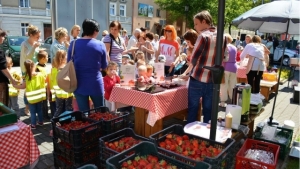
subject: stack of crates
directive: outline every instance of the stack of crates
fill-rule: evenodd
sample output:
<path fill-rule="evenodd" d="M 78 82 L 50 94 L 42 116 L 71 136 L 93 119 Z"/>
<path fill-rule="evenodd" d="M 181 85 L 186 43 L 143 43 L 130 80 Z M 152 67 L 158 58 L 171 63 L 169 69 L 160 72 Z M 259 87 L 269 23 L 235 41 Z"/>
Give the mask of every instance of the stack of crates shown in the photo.
<path fill-rule="evenodd" d="M 97 164 L 99 157 L 99 151 L 98 140 L 102 134 L 102 128 L 101 121 L 97 121 L 86 118 L 82 112 L 77 111 L 66 115 L 63 115 L 57 118 L 52 119 L 53 136 L 53 140 L 54 152 L 53 151 L 54 158 L 54 162 L 55 168 L 62 169 L 68 169 L 77 168 L 87 164 Z M 66 130 L 66 125 L 76 122 L 74 121 L 80 121 L 77 125 L 70 128 Z M 87 124 L 82 124 L 78 124 L 82 122 Z"/>

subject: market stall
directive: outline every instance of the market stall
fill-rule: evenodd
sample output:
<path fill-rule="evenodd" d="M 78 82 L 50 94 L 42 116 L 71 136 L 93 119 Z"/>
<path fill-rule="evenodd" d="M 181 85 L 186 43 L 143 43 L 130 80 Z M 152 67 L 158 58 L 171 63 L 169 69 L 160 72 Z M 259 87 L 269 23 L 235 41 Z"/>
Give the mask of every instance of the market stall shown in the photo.
<path fill-rule="evenodd" d="M 135 90 L 131 87 L 127 86 L 127 87 L 123 86 L 121 87 L 115 86 L 112 91 L 110 101 L 130 105 L 135 107 L 135 115 L 134 113 L 135 121 L 134 127 L 136 133 L 140 135 L 148 137 L 152 134 L 162 130 L 163 128 L 163 120 L 168 117 L 173 116 L 181 116 L 182 118 L 186 117 L 187 113 L 188 102 L 187 95 L 188 94 L 186 86 L 177 87 L 172 89 L 167 89 L 164 91 L 156 93 L 149 93 Z M 201 105 L 199 109 L 201 110 Z"/>

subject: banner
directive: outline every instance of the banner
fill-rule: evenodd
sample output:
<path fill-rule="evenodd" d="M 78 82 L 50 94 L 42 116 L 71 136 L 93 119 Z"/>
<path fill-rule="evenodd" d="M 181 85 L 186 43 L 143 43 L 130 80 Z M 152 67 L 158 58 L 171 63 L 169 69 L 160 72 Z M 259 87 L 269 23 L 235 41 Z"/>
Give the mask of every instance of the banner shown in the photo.
<path fill-rule="evenodd" d="M 156 80 L 157 81 L 164 81 L 165 74 L 164 73 L 164 67 L 165 67 L 164 63 L 154 63 L 154 77 Z"/>
<path fill-rule="evenodd" d="M 153 6 L 141 3 L 138 3 L 138 16 L 150 17 L 154 17 L 153 16 L 154 9 Z"/>
<path fill-rule="evenodd" d="M 135 84 L 134 79 L 135 81 L 135 76 L 136 72 L 135 69 L 135 65 L 121 65 L 120 72 L 121 85 L 133 86 Z"/>

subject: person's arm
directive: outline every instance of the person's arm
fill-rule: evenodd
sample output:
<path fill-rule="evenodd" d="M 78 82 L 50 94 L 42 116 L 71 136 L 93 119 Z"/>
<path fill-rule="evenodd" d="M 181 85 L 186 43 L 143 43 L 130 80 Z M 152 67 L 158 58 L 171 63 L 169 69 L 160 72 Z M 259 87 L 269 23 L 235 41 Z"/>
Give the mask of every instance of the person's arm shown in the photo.
<path fill-rule="evenodd" d="M 151 43 L 147 43 L 147 47 L 145 47 L 146 52 L 152 54 L 154 54 L 155 53 L 155 49 L 154 51 L 153 47 Z"/>
<path fill-rule="evenodd" d="M 240 55 L 240 59 L 241 61 L 248 55 L 248 51 L 250 47 L 250 43 L 249 45 L 246 45 L 246 46 Z"/>
<path fill-rule="evenodd" d="M 13 87 L 17 89 L 25 89 L 26 87 L 26 82 L 24 81 L 23 83 L 19 85 L 14 85 L 13 83 Z"/>
<path fill-rule="evenodd" d="M 160 55 L 160 43 L 159 41 L 158 48 L 158 49 L 155 56 L 155 61 L 157 64 L 158 60 L 158 56 Z"/>
<path fill-rule="evenodd" d="M 9 79 L 12 84 L 16 84 L 19 82 L 15 80 L 11 75 L 7 68 L 5 69 L 3 69 L 1 70 L 4 75 Z"/>
<path fill-rule="evenodd" d="M 23 42 L 21 46 L 21 53 L 20 55 L 26 59 L 24 60 L 28 59 L 32 60 L 34 56 L 35 50 L 39 45 L 39 44 L 38 42 L 34 44 L 31 50 L 28 50 L 28 49 L 25 44 L 25 42 Z"/>
<path fill-rule="evenodd" d="M 191 64 L 190 63 L 188 67 L 182 75 L 184 76 L 188 74 L 189 72 L 190 74 L 191 69 L 192 71 L 193 65 Z"/>

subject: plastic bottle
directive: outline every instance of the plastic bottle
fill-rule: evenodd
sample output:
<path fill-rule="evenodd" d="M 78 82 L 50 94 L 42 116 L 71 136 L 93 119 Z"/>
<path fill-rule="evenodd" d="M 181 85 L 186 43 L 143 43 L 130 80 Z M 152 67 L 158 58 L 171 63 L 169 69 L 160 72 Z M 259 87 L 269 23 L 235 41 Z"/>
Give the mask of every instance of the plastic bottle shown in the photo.
<path fill-rule="evenodd" d="M 225 128 L 232 128 L 232 116 L 230 112 L 226 115 L 225 120 Z"/>

